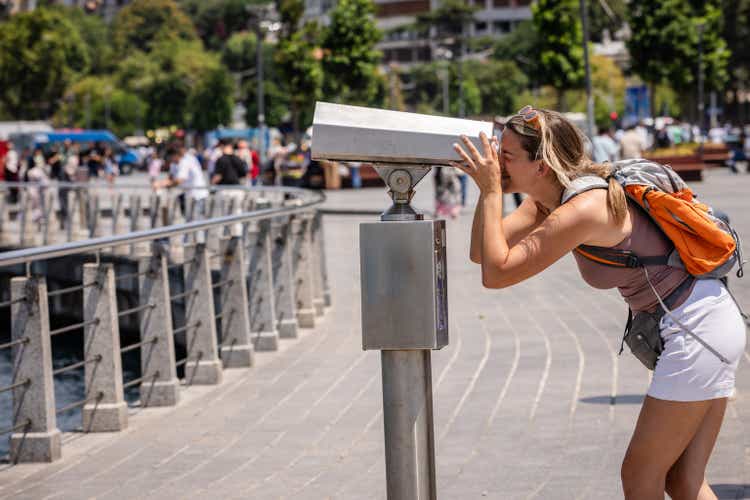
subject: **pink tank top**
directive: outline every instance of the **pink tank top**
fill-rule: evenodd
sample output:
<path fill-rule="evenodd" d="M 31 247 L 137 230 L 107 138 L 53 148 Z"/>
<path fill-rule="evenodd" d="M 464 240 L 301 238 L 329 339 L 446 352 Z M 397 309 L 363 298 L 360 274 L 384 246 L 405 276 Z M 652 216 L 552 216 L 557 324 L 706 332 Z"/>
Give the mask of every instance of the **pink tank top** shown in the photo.
<path fill-rule="evenodd" d="M 600 289 L 609 289 L 617 287 L 620 293 L 633 311 L 654 311 L 658 305 L 658 301 L 650 287 L 641 268 L 619 268 L 600 264 L 573 251 L 582 278 L 592 287 Z M 673 248 L 673 244 L 640 208 L 628 201 L 628 207 L 632 222 L 632 233 L 617 245 L 611 248 L 631 251 L 641 257 L 667 255 Z M 649 266 L 648 270 L 650 279 L 663 300 L 690 276 L 685 270 L 664 265 L 665 266 Z M 688 288 L 674 304 L 673 308 L 681 304 L 689 296 L 692 286 Z"/>

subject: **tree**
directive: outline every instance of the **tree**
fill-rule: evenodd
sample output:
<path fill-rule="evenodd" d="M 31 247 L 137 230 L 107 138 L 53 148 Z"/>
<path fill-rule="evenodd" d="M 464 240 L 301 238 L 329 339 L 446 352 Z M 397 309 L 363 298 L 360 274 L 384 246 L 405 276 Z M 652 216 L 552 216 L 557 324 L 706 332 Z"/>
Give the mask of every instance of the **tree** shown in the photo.
<path fill-rule="evenodd" d="M 722 15 L 717 0 L 664 0 L 656 3 L 646 0 L 632 0 L 629 5 L 629 19 L 632 35 L 627 45 L 631 55 L 633 70 L 653 89 L 656 84 L 665 81 L 676 90 L 686 93 L 692 93 L 696 86 L 698 70 L 699 26 L 703 26 L 701 45 L 706 90 L 720 90 L 728 79 L 727 68 L 729 53 L 721 36 Z"/>
<path fill-rule="evenodd" d="M 589 30 L 591 42 L 603 42 L 603 35 L 605 30 L 612 34 L 622 28 L 626 19 L 627 7 L 625 0 L 587 0 L 587 10 L 589 22 Z"/>
<path fill-rule="evenodd" d="M 563 111 L 567 108 L 564 99 L 564 91 L 570 89 L 581 87 L 584 81 L 583 50 L 582 43 L 583 39 L 579 11 L 579 2 L 575 0 L 539 0 L 532 5 L 533 22 L 539 37 L 539 54 L 543 79 L 540 83 L 553 85 L 558 93 L 558 108 Z"/>
<path fill-rule="evenodd" d="M 49 8 L 55 10 L 65 17 L 75 26 L 85 45 L 90 65 L 87 73 L 99 75 L 112 72 L 115 66 L 112 43 L 109 26 L 100 16 L 87 14 L 80 7 L 70 7 L 54 4 Z"/>
<path fill-rule="evenodd" d="M 745 123 L 748 117 L 742 113 L 739 96 L 740 91 L 750 88 L 750 52 L 746 45 L 750 37 L 750 0 L 722 0 L 722 10 L 724 14 L 724 24 L 723 37 L 726 41 L 731 55 L 728 63 L 729 73 L 728 91 L 729 97 L 728 110 L 735 123 Z"/>
<path fill-rule="evenodd" d="M 190 115 L 190 127 L 201 132 L 213 129 L 220 125 L 225 125 L 230 122 L 234 103 L 233 99 L 234 89 L 234 83 L 231 76 L 225 67 L 219 65 L 203 73 L 188 98 L 188 107 Z"/>
<path fill-rule="evenodd" d="M 325 76 L 324 83 L 325 94 L 331 98 L 355 104 L 370 104 L 377 92 L 377 66 L 381 58 L 381 53 L 374 47 L 381 37 L 381 33 L 376 26 L 374 20 L 374 6 L 371 0 L 340 0 L 337 5 L 330 13 L 330 23 L 323 31 L 321 45 L 323 52 L 322 68 Z"/>
<path fill-rule="evenodd" d="M 592 77 L 592 88 L 594 99 L 594 117 L 596 126 L 600 129 L 605 129 L 612 126 L 611 112 L 616 112 L 621 116 L 624 110 L 624 98 L 626 86 L 625 78 L 619 67 L 609 58 L 599 55 L 593 55 L 591 59 Z M 575 90 L 567 92 L 566 101 L 575 103 L 570 110 L 581 112 L 586 112 L 586 96 L 584 90 Z"/>
<path fill-rule="evenodd" d="M 282 21 L 281 35 L 275 54 L 275 62 L 281 80 L 288 95 L 292 126 L 295 139 L 299 138 L 301 126 L 310 122 L 314 103 L 320 97 L 323 80 L 323 72 L 321 66 L 322 51 L 315 43 L 318 26 L 310 22 L 299 29 L 300 20 L 304 11 L 304 4 L 302 0 L 279 0 L 279 10 Z"/>
<path fill-rule="evenodd" d="M 53 117 L 53 123 L 59 127 L 79 127 L 106 128 L 110 129 L 120 136 L 132 134 L 139 126 L 145 113 L 146 103 L 134 94 L 118 88 L 116 84 L 110 77 L 88 76 L 73 84 L 66 92 L 62 104 Z"/>
<path fill-rule="evenodd" d="M 75 26 L 64 16 L 57 11 L 40 8 L 28 13 L 17 14 L 4 23 L 0 32 L 0 101 L 7 112 L 15 118 L 44 119 L 54 112 L 65 89 L 78 75 L 87 72 L 89 63 L 86 47 Z"/>
<path fill-rule="evenodd" d="M 207 48 L 214 50 L 220 50 L 226 41 L 234 34 L 246 30 L 248 23 L 248 16 L 247 7 L 251 5 L 268 4 L 270 0 L 180 0 L 180 5 L 194 22 L 197 31 Z"/>
<path fill-rule="evenodd" d="M 540 61 L 541 57 L 540 38 L 532 21 L 528 20 L 522 22 L 510 33 L 497 40 L 493 46 L 492 58 L 501 61 L 512 61 L 524 73 L 529 80 L 530 86 L 534 87 L 539 86 L 544 77 Z"/>
<path fill-rule="evenodd" d="M 189 42 L 176 40 L 163 40 L 152 47 L 151 53 L 135 51 L 118 65 L 117 82 L 149 104 L 145 115 L 145 127 L 152 128 L 171 125 L 192 126 L 199 124 L 202 128 L 207 123 L 217 120 L 216 125 L 228 121 L 224 118 L 227 100 L 233 99 L 233 83 L 226 69 L 221 63 L 218 55 L 203 50 L 200 40 Z M 212 95 L 217 99 L 214 110 L 207 103 L 206 95 Z M 205 114 L 208 118 L 205 122 L 198 115 Z"/>
<path fill-rule="evenodd" d="M 475 80 L 480 96 L 480 106 L 478 113 L 485 116 L 507 115 L 517 111 L 515 100 L 516 96 L 528 86 L 528 79 L 513 61 L 498 61 L 494 60 L 482 61 L 473 60 L 465 62 L 465 72 Z"/>
<path fill-rule="evenodd" d="M 135 0 L 118 12 L 113 24 L 113 40 L 117 51 L 120 57 L 124 57 L 134 50 L 149 52 L 158 43 L 170 40 L 197 40 L 197 35 L 192 22 L 180 8 L 174 0 Z"/>

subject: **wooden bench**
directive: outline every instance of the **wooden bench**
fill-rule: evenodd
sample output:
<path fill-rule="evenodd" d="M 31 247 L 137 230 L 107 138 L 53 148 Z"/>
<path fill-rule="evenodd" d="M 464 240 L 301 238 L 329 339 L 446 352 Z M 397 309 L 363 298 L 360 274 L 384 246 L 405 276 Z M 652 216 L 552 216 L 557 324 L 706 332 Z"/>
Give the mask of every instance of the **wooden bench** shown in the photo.
<path fill-rule="evenodd" d="M 656 157 L 646 156 L 646 159 L 663 164 L 668 165 L 682 177 L 686 181 L 702 181 L 702 171 L 707 166 L 703 159 L 697 154 L 692 155 L 678 156 L 658 156 Z"/>

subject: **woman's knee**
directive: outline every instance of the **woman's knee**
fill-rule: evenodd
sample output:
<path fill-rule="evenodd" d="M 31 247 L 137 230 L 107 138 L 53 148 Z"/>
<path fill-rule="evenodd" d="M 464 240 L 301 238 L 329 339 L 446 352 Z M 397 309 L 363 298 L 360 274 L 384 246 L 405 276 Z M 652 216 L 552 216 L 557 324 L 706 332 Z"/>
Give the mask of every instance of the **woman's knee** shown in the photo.
<path fill-rule="evenodd" d="M 665 479 L 665 472 L 658 467 L 644 460 L 640 460 L 629 453 L 624 458 L 621 468 L 621 478 L 625 499 L 650 498 L 658 493 L 663 495 Z"/>
<path fill-rule="evenodd" d="M 701 472 L 691 471 L 687 468 L 675 465 L 667 473 L 665 485 L 665 490 L 673 500 L 684 500 L 697 498 L 700 490 L 704 481 L 704 476 Z"/>

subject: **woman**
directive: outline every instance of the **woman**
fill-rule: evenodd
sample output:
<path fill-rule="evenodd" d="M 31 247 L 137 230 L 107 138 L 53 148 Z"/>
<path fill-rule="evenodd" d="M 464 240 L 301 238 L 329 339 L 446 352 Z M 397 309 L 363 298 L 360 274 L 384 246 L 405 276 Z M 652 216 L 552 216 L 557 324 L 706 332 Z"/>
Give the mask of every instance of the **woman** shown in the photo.
<path fill-rule="evenodd" d="M 453 218 L 457 218 L 461 210 L 461 186 L 458 173 L 454 169 L 440 168 L 435 168 L 435 175 L 436 208 L 435 210 L 436 216 L 444 216 Z"/>
<path fill-rule="evenodd" d="M 672 244 L 638 207 L 628 202 L 621 185 L 610 175 L 610 166 L 594 164 L 586 157 L 582 133 L 558 113 L 527 106 L 507 122 L 499 147 L 481 134 L 481 152 L 465 137 L 453 146 L 463 161 L 453 165 L 471 176 L 481 191 L 472 228 L 470 259 L 481 265 L 483 285 L 490 288 L 505 288 L 539 273 L 581 244 L 631 250 L 637 255 L 665 255 Z M 659 294 L 671 303 L 672 316 L 721 352 L 730 362 L 725 364 L 678 328 L 668 317 L 659 324 L 665 347 L 657 365 L 620 472 L 626 499 L 663 499 L 665 490 L 673 499 L 716 499 L 703 475 L 722 423 L 728 397 L 734 388 L 734 374 L 745 345 L 745 327 L 737 308 L 720 280 L 694 280 L 683 270 L 665 266 L 649 266 L 649 274 Z M 573 252 L 583 279 L 596 288 L 618 288 L 633 311 L 655 311 L 659 304 L 641 269 L 614 268 L 591 261 Z M 607 189 L 587 190 L 561 205 L 563 190 L 578 176 L 594 174 L 609 180 Z M 529 195 L 517 209 L 502 219 L 502 193 L 519 192 Z"/>

